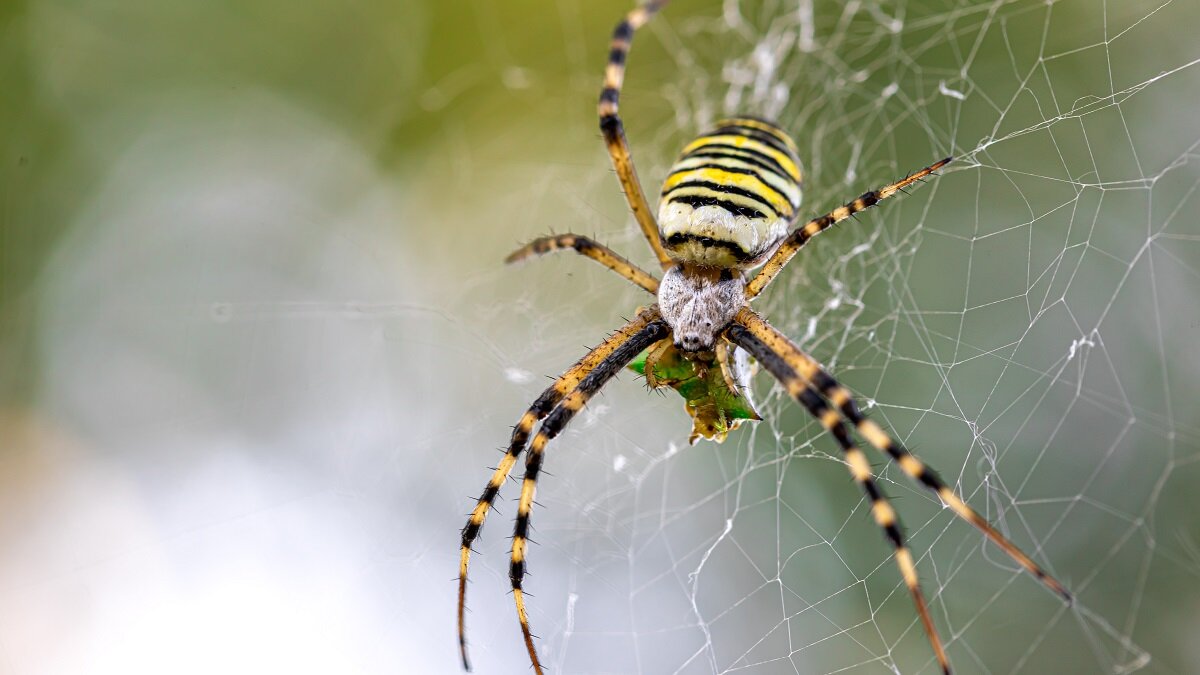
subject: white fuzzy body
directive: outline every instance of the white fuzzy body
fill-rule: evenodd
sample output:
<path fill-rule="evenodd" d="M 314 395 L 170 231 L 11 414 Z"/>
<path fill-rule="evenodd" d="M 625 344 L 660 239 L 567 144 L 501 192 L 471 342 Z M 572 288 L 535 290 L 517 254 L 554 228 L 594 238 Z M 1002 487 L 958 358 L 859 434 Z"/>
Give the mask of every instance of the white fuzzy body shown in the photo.
<path fill-rule="evenodd" d="M 734 270 L 704 267 L 676 266 L 665 273 L 659 288 L 658 303 L 663 316 L 673 331 L 675 345 L 684 352 L 708 352 L 715 347 L 716 337 L 731 321 L 745 302 L 745 280 L 741 273 Z"/>

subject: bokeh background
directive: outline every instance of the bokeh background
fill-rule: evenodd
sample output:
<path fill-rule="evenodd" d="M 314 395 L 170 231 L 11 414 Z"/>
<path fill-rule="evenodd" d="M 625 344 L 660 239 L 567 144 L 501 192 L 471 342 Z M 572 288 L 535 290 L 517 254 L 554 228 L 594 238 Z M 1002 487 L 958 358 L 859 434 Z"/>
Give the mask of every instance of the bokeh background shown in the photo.
<path fill-rule="evenodd" d="M 593 109 L 609 32 L 628 2 L 373 2 L 6 0 L 0 12 L 0 673 L 459 673 L 453 622 L 458 531 L 515 419 L 547 382 L 649 298 L 585 260 L 564 257 L 510 269 L 499 262 L 514 245 L 548 231 L 589 233 L 649 265 L 599 141 Z M 806 211 L 814 214 L 949 153 L 960 157 L 942 176 L 818 239 L 759 303 L 770 316 L 858 392 L 872 412 L 1079 596 L 1068 609 L 897 472 L 876 464 L 905 521 L 936 619 L 958 673 L 1200 673 L 1199 425 L 1200 227 L 1196 226 L 1200 8 L 1189 2 L 907 0 L 678 2 L 637 37 L 623 108 L 643 179 L 652 194 L 678 148 L 724 112 L 769 114 L 794 132 L 806 165 Z M 649 395 L 630 373 L 601 395 L 552 448 L 536 514 L 529 589 L 544 661 L 553 673 L 935 673 L 931 653 L 884 544 L 832 444 L 761 376 L 757 393 L 767 420 L 719 445 L 686 446 L 689 424 L 675 395 Z M 529 672 L 507 589 L 507 535 L 516 491 L 510 484 L 477 549 L 469 598 L 469 636 L 477 673 Z"/>

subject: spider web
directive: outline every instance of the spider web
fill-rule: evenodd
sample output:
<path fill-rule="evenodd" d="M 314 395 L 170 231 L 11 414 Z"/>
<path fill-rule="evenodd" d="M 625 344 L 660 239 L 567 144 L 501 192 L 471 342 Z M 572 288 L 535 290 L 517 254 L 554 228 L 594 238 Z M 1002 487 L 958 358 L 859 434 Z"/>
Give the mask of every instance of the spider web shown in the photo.
<path fill-rule="evenodd" d="M 222 6 L 32 2 L 4 13 L 3 72 L 14 74 L 0 195 L 6 400 L 0 622 L 0 673 L 155 672 L 459 672 L 453 626 L 458 531 L 511 425 L 546 383 L 649 297 L 588 262 L 566 256 L 512 269 L 498 262 L 516 243 L 550 231 L 588 233 L 646 266 L 651 260 L 619 194 L 595 130 L 594 105 L 608 32 L 625 4 L 560 2 L 471 5 L 354 2 L 248 3 L 236 14 Z M 1200 232 L 1196 225 L 1200 10 L 1193 3 L 1101 1 L 675 2 L 636 38 L 622 108 L 641 177 L 651 193 L 684 143 L 725 112 L 771 115 L 795 136 L 806 173 L 803 213 L 814 215 L 950 153 L 957 158 L 939 177 L 815 239 L 757 302 L 759 309 L 856 393 L 869 414 L 935 468 L 964 498 L 1076 593 L 1075 607 L 1064 604 L 878 456 L 874 465 L 904 524 L 936 622 L 957 673 L 1200 673 L 1200 547 L 1197 426 Z M 552 673 L 937 673 L 933 656 L 887 547 L 830 439 L 761 373 L 756 384 L 763 422 L 739 430 L 724 444 L 685 445 L 690 424 L 676 395 L 648 395 L 629 372 L 599 395 L 550 448 L 539 490 L 527 585 L 542 660 Z M 508 591 L 506 544 L 517 485 L 507 485 L 473 557 L 467 632 L 478 674 L 524 672 L 528 666 Z"/>
<path fill-rule="evenodd" d="M 707 12 L 672 6 L 635 47 L 624 110 L 643 178 L 651 186 L 686 140 L 722 114 L 746 112 L 774 117 L 794 133 L 806 165 L 806 210 L 813 215 L 949 153 L 957 160 L 934 181 L 811 243 L 761 304 L 763 311 L 856 392 L 873 416 L 930 463 L 973 505 L 1074 590 L 1079 604 L 1068 609 L 897 470 L 878 461 L 880 477 L 901 513 L 937 623 L 958 673 L 1197 672 L 1189 635 L 1197 624 L 1197 595 L 1167 589 L 1196 586 L 1195 530 L 1186 495 L 1200 446 L 1198 429 L 1186 411 L 1198 384 L 1184 334 L 1196 335 L 1197 312 L 1187 298 L 1197 287 L 1196 150 L 1200 129 L 1184 110 L 1197 93 L 1197 52 L 1176 31 L 1200 17 L 1183 4 L 1044 2 L 754 3 L 729 1 Z M 934 672 L 938 670 L 899 574 L 833 444 L 779 389 L 762 384 L 765 422 L 725 445 L 681 446 L 686 421 L 674 400 L 608 393 L 552 451 L 532 555 L 533 623 L 551 672 L 739 673 Z M 560 306 L 566 321 L 543 316 L 545 290 L 527 292 L 532 350 L 558 350 L 563 324 L 580 321 L 577 309 Z M 586 303 L 607 307 L 612 284 L 587 271 Z M 521 275 L 549 287 L 577 260 Z M 622 251 L 641 251 L 642 243 L 590 218 Z M 500 566 L 486 585 L 505 584 Z M 595 343 L 588 331 L 565 333 Z M 565 173 L 547 192 L 571 182 Z"/>

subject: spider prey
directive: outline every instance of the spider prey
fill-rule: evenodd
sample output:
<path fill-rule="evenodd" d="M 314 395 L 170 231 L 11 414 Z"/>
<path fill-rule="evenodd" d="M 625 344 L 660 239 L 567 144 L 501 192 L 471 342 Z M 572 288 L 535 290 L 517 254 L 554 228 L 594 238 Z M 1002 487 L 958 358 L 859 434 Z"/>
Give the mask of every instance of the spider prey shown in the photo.
<path fill-rule="evenodd" d="M 1071 594 L 995 529 L 928 468 L 874 422 L 864 417 L 848 392 L 812 358 L 750 308 L 749 302 L 760 294 L 809 239 L 846 218 L 877 204 L 950 162 L 946 158 L 895 183 L 868 192 L 822 216 L 793 228 L 801 201 L 801 173 L 795 142 L 774 123 L 747 115 L 725 120 L 686 146 L 664 182 L 656 219 L 639 183 L 617 108 L 633 33 L 667 2 L 658 0 L 631 11 L 615 28 L 599 103 L 600 129 L 633 214 L 663 272 L 661 282 L 612 250 L 586 237 L 570 234 L 540 238 L 508 256 L 508 263 L 568 248 L 594 260 L 657 297 L 657 302 L 644 309 L 571 367 L 537 398 L 515 425 L 508 448 L 462 530 L 458 607 L 458 631 L 463 667 L 468 668 L 464 622 L 465 593 L 470 549 L 499 491 L 523 451 L 528 451 L 511 545 L 510 577 L 521 630 L 535 673 L 543 673 L 529 624 L 523 587 L 531 508 L 546 446 L 611 378 L 631 362 L 652 387 L 667 386 L 681 392 L 694 419 L 693 441 L 702 436 L 719 441 L 742 420 L 759 419 L 748 399 L 748 355 L 757 360 L 835 439 L 852 476 L 869 498 L 872 515 L 893 548 L 894 558 L 942 671 L 950 674 L 949 662 L 923 595 L 912 554 L 905 543 L 896 514 L 874 480 L 868 459 L 852 438 L 850 429 L 897 464 L 904 473 L 937 495 L 956 515 L 974 526 L 1026 570 L 1069 603 Z"/>

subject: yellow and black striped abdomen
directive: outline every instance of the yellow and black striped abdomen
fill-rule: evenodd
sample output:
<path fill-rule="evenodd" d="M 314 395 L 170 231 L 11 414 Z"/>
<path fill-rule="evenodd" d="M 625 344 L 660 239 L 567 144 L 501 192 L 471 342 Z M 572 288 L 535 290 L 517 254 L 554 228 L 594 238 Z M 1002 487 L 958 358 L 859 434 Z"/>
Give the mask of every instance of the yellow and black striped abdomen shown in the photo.
<path fill-rule="evenodd" d="M 664 183 L 659 209 L 659 227 L 668 252 L 678 262 L 727 268 L 747 269 L 759 265 L 786 234 L 797 213 L 801 199 L 801 176 L 796 146 L 789 136 L 774 124 L 754 118 L 735 118 L 718 122 L 716 128 L 687 145 Z"/>

